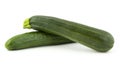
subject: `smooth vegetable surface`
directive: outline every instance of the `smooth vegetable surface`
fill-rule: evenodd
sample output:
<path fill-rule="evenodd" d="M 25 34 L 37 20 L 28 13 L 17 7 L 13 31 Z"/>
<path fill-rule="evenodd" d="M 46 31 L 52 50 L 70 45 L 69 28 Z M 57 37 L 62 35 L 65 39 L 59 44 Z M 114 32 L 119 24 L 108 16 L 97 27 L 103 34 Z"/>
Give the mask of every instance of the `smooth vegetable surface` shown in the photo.
<path fill-rule="evenodd" d="M 111 34 L 105 31 L 91 27 L 81 24 L 80 24 L 66 20 L 53 17 L 47 16 L 41 16 L 37 15 L 39 16 L 34 16 L 25 20 L 24 24 L 24 28 L 29 28 L 29 29 L 31 28 L 37 30 L 42 30 L 42 31 L 58 35 L 64 37 L 73 41 L 78 42 L 97 51 L 104 52 L 108 51 L 109 50 L 113 47 L 114 41 L 114 40 Z"/>
<path fill-rule="evenodd" d="M 17 35 L 11 38 L 7 41 L 5 45 L 8 50 L 15 50 L 27 48 L 35 47 L 40 46 L 55 45 L 68 43 L 72 43 L 73 41 L 70 40 L 56 35 L 46 33 L 42 32 L 29 32 L 27 33 L 22 34 L 18 35 Z"/>

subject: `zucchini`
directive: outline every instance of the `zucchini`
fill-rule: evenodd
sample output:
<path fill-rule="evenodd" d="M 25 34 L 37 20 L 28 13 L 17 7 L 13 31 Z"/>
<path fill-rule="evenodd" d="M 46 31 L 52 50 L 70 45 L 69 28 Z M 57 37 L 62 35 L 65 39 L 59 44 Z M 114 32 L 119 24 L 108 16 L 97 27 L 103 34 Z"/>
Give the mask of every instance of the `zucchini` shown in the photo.
<path fill-rule="evenodd" d="M 31 28 L 36 30 L 40 30 L 46 32 L 58 35 L 66 38 L 75 42 L 81 43 L 82 44 L 95 50 L 101 52 L 105 52 L 109 50 L 113 47 L 114 41 L 114 40 L 111 34 L 103 30 L 95 28 L 81 24 L 80 24 L 66 20 L 54 17 L 49 16 L 45 16 L 37 15 L 35 16 L 30 17 L 32 18 L 27 18 L 24 23 L 24 28 L 28 28 L 31 29 Z"/>
<path fill-rule="evenodd" d="M 70 40 L 62 37 L 60 36 L 55 35 L 42 32 L 29 32 L 27 33 L 22 34 L 18 35 L 17 35 L 11 38 L 6 42 L 5 47 L 9 50 L 15 50 L 28 48 L 40 46 L 55 45 L 68 43 L 72 43 L 73 41 Z"/>

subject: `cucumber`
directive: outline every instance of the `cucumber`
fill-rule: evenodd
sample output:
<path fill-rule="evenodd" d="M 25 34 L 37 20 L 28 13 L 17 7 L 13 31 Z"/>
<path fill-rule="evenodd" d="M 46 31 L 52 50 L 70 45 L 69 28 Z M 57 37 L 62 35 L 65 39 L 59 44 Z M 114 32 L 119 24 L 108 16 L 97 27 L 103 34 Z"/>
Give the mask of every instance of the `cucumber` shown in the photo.
<path fill-rule="evenodd" d="M 66 38 L 75 42 L 81 43 L 82 44 L 95 50 L 101 52 L 105 52 L 109 50 L 113 47 L 114 41 L 113 36 L 109 33 L 103 30 L 95 28 L 81 24 L 80 24 L 66 20 L 54 17 L 49 16 L 45 16 L 37 15 L 35 16 L 30 17 L 32 18 L 27 18 L 24 23 L 24 28 L 27 28 L 32 29 L 39 30 L 50 33 L 58 35 Z"/>
<path fill-rule="evenodd" d="M 54 45 L 63 44 L 67 43 L 71 43 L 74 42 L 70 40 L 62 37 L 60 36 L 55 35 L 42 32 L 27 32 L 29 33 L 20 34 L 15 36 L 11 38 L 6 42 L 5 47 L 9 50 L 16 50 L 28 48 L 41 46 Z"/>

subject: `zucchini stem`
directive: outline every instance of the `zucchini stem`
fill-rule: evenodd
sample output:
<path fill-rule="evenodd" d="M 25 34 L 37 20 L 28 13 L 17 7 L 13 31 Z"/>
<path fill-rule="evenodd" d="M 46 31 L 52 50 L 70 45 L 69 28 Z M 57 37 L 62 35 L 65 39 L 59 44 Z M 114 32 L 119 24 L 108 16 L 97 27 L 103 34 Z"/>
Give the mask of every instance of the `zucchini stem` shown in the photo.
<path fill-rule="evenodd" d="M 29 18 L 25 19 L 23 26 L 24 30 L 25 28 L 30 29 L 31 28 Z"/>

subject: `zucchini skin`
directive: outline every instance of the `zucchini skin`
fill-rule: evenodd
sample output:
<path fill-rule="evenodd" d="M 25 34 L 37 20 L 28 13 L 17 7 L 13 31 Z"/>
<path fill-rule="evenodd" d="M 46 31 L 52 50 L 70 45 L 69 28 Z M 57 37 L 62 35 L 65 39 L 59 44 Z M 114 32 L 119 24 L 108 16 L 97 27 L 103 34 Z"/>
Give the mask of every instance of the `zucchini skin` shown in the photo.
<path fill-rule="evenodd" d="M 75 42 L 78 42 L 97 51 L 101 52 L 105 52 L 109 50 L 113 47 L 114 41 L 113 36 L 109 33 L 103 30 L 102 30 L 88 26 L 81 24 L 80 24 L 66 20 L 54 17 L 49 16 L 45 16 L 35 15 L 37 16 L 31 16 L 33 17 L 29 18 L 29 21 L 26 21 L 30 23 L 25 26 L 24 24 L 24 28 L 31 28 L 36 30 L 40 30 L 46 32 L 58 35 L 66 38 L 71 40 Z M 29 27 L 26 26 L 29 25 Z"/>
<path fill-rule="evenodd" d="M 11 38 L 6 42 L 5 47 L 9 50 L 16 50 L 28 48 L 41 46 L 54 45 L 63 44 L 70 43 L 74 42 L 70 40 L 60 36 L 55 35 L 42 32 L 27 32 L 29 33 L 20 34 L 15 36 Z"/>

